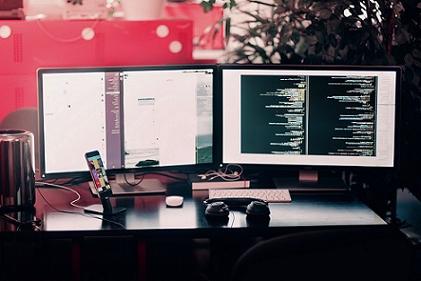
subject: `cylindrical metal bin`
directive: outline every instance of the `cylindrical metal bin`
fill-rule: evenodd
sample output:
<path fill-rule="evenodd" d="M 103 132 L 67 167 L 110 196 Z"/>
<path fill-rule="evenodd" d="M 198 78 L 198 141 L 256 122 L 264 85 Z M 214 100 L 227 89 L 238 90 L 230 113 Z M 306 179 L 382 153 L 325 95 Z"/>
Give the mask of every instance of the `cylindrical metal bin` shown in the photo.
<path fill-rule="evenodd" d="M 32 132 L 21 130 L 0 130 L 0 211 L 20 210 L 34 207 L 35 201 L 35 178 L 34 139 Z"/>

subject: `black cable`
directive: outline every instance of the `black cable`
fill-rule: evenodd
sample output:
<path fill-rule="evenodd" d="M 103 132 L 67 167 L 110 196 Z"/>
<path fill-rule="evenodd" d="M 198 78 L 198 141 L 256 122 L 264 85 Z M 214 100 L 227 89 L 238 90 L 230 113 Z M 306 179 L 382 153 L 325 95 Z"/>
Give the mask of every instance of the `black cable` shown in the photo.
<path fill-rule="evenodd" d="M 53 206 L 46 198 L 43 193 L 42 193 L 40 188 L 37 188 L 38 191 L 41 196 L 50 208 L 58 212 L 70 214 L 75 214 L 91 218 L 93 218 L 108 222 L 116 225 L 122 228 L 122 229 L 126 229 L 126 227 L 122 224 L 115 221 L 99 217 L 93 215 L 89 215 L 84 213 L 72 211 L 64 210 L 59 209 Z"/>
<path fill-rule="evenodd" d="M 37 230 L 41 230 L 39 226 L 43 223 L 42 222 L 41 220 L 37 218 L 33 220 L 25 221 L 20 221 L 16 219 L 11 216 L 4 214 L 0 214 L 0 218 L 4 220 L 5 222 L 10 223 L 16 226 L 17 226 L 16 231 L 20 231 L 24 227 L 30 226 L 33 229 Z"/>
<path fill-rule="evenodd" d="M 76 177 L 68 179 L 65 181 L 58 183 L 60 182 L 58 181 L 63 179 L 56 179 L 46 180 L 42 180 L 42 182 L 46 183 L 46 184 L 50 183 L 51 184 L 58 184 L 66 186 L 69 185 L 77 185 L 84 182 L 91 180 L 91 177 L 89 176 L 78 176 L 80 177 Z M 41 180 L 39 181 L 41 182 Z"/>
<path fill-rule="evenodd" d="M 138 185 L 143 181 L 144 177 L 144 175 L 141 175 L 141 177 L 139 181 L 135 183 L 131 183 L 127 180 L 126 173 L 122 174 L 124 175 L 124 179 L 127 184 L 133 187 L 137 186 Z"/>
<path fill-rule="evenodd" d="M 146 172 L 148 173 L 137 174 L 140 175 L 144 176 L 150 174 L 159 175 L 174 179 L 182 181 L 187 181 L 190 179 L 187 177 L 185 178 L 179 177 L 165 173 L 161 172 Z"/>
<path fill-rule="evenodd" d="M 89 176 L 81 176 L 79 177 L 75 177 L 68 180 L 69 181 L 60 184 L 64 185 L 78 185 L 78 184 L 92 180 L 93 179 Z"/>
<path fill-rule="evenodd" d="M 81 176 L 72 178 L 65 184 L 72 185 L 73 185 L 77 184 L 91 180 L 92 180 L 91 176 L 90 175 L 88 176 Z"/>

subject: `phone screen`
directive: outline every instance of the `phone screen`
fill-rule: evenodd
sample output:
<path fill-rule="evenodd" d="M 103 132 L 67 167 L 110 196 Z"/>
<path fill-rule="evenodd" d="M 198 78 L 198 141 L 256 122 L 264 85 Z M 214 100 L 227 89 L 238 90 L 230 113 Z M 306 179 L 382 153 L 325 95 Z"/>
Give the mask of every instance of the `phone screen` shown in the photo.
<path fill-rule="evenodd" d="M 103 163 L 100 154 L 96 151 L 92 151 L 94 152 L 89 152 L 85 155 L 88 165 L 90 173 L 96 189 L 97 189 L 98 193 L 99 194 L 110 193 L 111 195 L 111 187 L 109 183 Z"/>

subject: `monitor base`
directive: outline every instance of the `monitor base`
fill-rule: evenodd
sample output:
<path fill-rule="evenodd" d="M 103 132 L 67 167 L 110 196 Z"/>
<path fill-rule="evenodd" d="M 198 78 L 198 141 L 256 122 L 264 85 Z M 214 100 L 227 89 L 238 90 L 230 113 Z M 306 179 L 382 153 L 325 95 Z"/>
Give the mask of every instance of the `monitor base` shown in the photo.
<path fill-rule="evenodd" d="M 135 182 L 128 177 L 127 179 L 129 183 L 123 182 L 119 180 L 112 180 L 108 183 L 110 183 L 113 195 L 111 196 L 127 196 L 147 194 L 165 194 L 167 189 L 165 185 L 162 184 L 159 180 L 155 179 L 143 179 L 138 185 L 132 184 L 128 184 Z M 91 191 L 94 196 L 98 197 L 97 191 L 93 184 L 93 182 L 89 182 L 89 187 Z"/>
<path fill-rule="evenodd" d="M 299 170 L 297 176 L 274 177 L 273 182 L 276 188 L 286 188 L 293 192 L 344 192 L 349 190 L 339 175 L 325 174 L 319 172 L 315 170 Z"/>

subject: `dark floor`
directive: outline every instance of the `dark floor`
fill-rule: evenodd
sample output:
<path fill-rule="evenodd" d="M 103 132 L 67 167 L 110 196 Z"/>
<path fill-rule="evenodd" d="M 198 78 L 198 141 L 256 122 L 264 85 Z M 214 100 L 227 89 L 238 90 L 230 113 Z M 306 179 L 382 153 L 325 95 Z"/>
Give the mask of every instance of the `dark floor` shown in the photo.
<path fill-rule="evenodd" d="M 402 225 L 401 229 L 408 237 L 411 241 L 414 246 L 415 253 L 414 270 L 414 281 L 421 281 L 421 201 L 416 197 L 407 189 L 398 190 L 397 195 L 397 216 L 400 221 Z"/>

